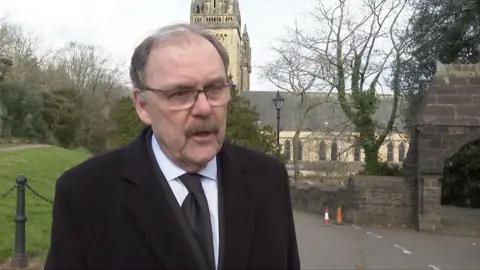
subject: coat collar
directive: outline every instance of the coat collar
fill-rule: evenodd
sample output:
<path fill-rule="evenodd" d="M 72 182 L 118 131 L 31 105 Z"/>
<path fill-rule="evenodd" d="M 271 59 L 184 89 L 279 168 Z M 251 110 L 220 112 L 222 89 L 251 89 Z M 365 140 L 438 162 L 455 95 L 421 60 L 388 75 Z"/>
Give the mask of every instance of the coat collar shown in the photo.
<path fill-rule="evenodd" d="M 182 219 L 180 208 L 168 186 L 166 180 L 155 161 L 151 145 L 151 127 L 145 127 L 133 142 L 124 148 L 124 163 L 121 174 L 122 178 L 136 185 L 126 201 L 133 217 L 145 236 L 146 240 L 156 255 L 167 269 L 208 269 L 207 263 L 199 255 L 199 248 L 192 244 L 193 234 L 185 228 L 186 223 Z M 219 175 L 220 256 L 218 269 L 247 268 L 250 250 L 250 245 L 254 230 L 255 196 L 254 184 L 250 182 L 252 174 L 249 170 L 245 158 L 240 157 L 238 147 L 225 142 L 217 156 Z"/>

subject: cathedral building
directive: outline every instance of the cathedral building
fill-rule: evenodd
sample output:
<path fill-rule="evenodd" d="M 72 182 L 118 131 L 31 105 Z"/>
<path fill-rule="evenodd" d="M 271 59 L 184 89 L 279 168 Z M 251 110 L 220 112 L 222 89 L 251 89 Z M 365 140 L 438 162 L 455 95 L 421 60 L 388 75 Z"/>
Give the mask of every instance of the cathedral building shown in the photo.
<path fill-rule="evenodd" d="M 364 152 L 359 148 L 354 146 L 354 139 L 357 135 L 353 126 L 341 109 L 335 95 L 331 95 L 327 99 L 323 93 L 308 93 L 306 100 L 310 102 L 323 101 L 312 110 L 304 120 L 301 129 L 297 155 L 293 156 L 293 138 L 299 113 L 296 106 L 298 98 L 295 94 L 288 92 L 280 92 L 285 100 L 281 113 L 281 124 L 280 141 L 285 157 L 292 162 L 295 157 L 299 161 L 303 174 L 308 174 L 313 171 L 339 170 L 338 163 L 347 164 L 347 168 L 341 168 L 349 173 L 354 172 L 361 168 L 364 161 Z M 242 21 L 239 0 L 192 0 L 190 22 L 202 25 L 213 32 L 226 49 L 230 59 L 229 71 L 242 96 L 247 99 L 260 115 L 259 125 L 271 125 L 276 128 L 276 110 L 272 100 L 275 96 L 277 89 L 267 89 L 271 91 L 250 91 L 250 75 L 252 71 L 252 51 L 246 25 L 242 26 Z M 398 116 L 394 125 L 394 130 L 386 139 L 379 152 L 379 159 L 394 164 L 401 164 L 405 158 L 409 144 L 408 132 Z M 373 116 L 378 128 L 377 132 L 379 135 L 390 117 L 393 101 L 392 95 L 381 95 L 377 112 Z M 399 103 L 399 108 L 403 107 Z"/>
<path fill-rule="evenodd" d="M 214 32 L 217 38 L 227 50 L 230 59 L 229 72 L 238 89 L 242 91 L 250 91 L 250 75 L 252 70 L 251 63 L 251 52 L 250 41 L 246 25 L 242 28 L 242 20 L 238 0 L 193 0 L 191 4 L 191 14 L 190 19 L 191 23 L 195 23 L 200 24 Z"/>

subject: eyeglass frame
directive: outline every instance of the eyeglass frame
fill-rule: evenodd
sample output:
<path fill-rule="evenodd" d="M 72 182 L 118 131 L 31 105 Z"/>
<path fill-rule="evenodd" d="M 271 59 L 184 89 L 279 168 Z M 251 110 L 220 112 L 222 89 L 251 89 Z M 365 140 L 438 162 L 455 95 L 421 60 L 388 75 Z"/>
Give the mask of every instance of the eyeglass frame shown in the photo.
<path fill-rule="evenodd" d="M 180 110 L 189 109 L 194 106 L 197 100 L 200 93 L 203 92 L 203 93 L 208 101 L 209 99 L 207 94 L 208 92 L 208 88 L 207 90 L 203 89 L 182 89 L 184 90 L 178 89 L 170 89 L 172 90 L 160 89 L 153 88 L 146 86 L 144 86 L 138 89 L 141 91 L 149 91 L 154 93 L 158 93 L 164 96 L 165 96 L 170 92 L 181 91 L 185 91 L 185 92 L 189 91 L 196 92 L 196 94 L 193 102 L 191 105 L 179 108 L 172 108 L 175 110 Z M 236 89 L 236 84 L 230 81 L 228 81 L 221 85 L 217 86 L 222 88 L 226 87 L 230 89 L 228 89 L 228 94 L 229 96 L 227 101 L 223 104 L 213 105 L 209 102 L 210 106 L 214 107 L 221 106 L 225 105 L 229 103 L 231 99 L 231 96 L 230 91 L 234 89 Z"/>

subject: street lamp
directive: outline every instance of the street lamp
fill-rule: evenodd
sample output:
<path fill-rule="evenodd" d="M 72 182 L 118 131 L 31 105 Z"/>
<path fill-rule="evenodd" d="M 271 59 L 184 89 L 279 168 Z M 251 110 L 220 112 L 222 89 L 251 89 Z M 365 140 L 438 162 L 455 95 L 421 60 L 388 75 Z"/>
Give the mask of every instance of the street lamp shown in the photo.
<path fill-rule="evenodd" d="M 276 143 L 277 157 L 280 158 L 280 145 L 279 141 L 280 133 L 280 111 L 282 107 L 284 102 L 284 99 L 280 94 L 278 89 L 275 97 L 272 101 L 274 104 L 276 108 L 277 112 L 277 134 Z"/>

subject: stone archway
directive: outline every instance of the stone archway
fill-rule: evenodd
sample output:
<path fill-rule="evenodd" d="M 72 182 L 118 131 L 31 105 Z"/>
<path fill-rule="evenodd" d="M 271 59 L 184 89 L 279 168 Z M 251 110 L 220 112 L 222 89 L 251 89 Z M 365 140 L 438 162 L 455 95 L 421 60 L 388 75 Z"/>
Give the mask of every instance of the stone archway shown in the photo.
<path fill-rule="evenodd" d="M 470 134 L 467 134 L 451 144 L 443 153 L 442 155 L 437 158 L 436 164 L 437 166 L 442 165 L 445 160 L 451 157 L 460 150 L 463 146 L 467 145 L 472 142 L 480 139 L 480 132 L 474 132 Z"/>
<path fill-rule="evenodd" d="M 437 62 L 437 69 L 414 122 L 415 133 L 412 139 L 404 165 L 407 175 L 407 180 L 416 184 L 417 193 L 418 229 L 422 231 L 441 231 L 441 185 L 439 180 L 443 172 L 444 161 L 457 152 L 460 148 L 469 143 L 480 138 L 480 64 L 457 64 L 445 65 Z"/>

